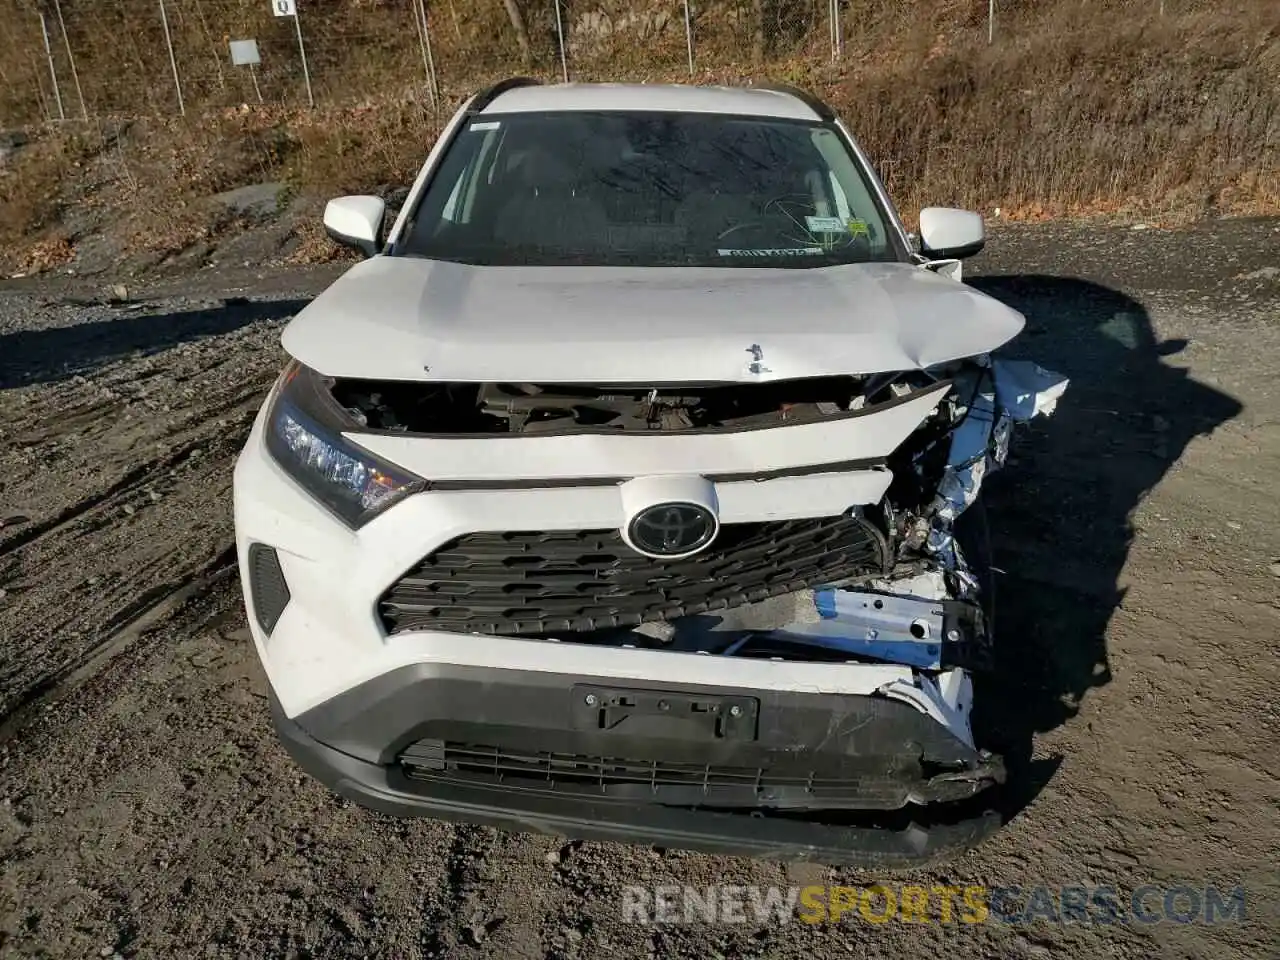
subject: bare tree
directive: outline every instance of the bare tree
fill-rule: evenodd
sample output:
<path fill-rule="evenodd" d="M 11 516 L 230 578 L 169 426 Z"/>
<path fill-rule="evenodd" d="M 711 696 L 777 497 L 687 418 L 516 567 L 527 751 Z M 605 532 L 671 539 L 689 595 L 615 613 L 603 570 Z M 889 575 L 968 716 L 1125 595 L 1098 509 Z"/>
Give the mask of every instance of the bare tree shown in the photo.
<path fill-rule="evenodd" d="M 532 55 L 530 38 L 525 20 L 517 0 L 504 0 L 505 7 L 511 24 L 515 33 L 524 66 L 528 69 L 532 64 Z"/>

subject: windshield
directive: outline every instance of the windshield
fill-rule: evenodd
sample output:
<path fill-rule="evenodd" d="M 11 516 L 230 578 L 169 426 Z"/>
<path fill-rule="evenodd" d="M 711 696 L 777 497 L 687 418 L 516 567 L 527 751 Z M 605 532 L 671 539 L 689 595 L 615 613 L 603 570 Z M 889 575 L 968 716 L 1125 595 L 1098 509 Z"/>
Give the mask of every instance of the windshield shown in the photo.
<path fill-rule="evenodd" d="M 804 267 L 898 259 L 890 230 L 861 167 L 836 130 L 818 123 L 686 113 L 564 113 L 482 115 L 460 130 L 410 220 L 397 253 L 486 265 L 757 266 Z"/>

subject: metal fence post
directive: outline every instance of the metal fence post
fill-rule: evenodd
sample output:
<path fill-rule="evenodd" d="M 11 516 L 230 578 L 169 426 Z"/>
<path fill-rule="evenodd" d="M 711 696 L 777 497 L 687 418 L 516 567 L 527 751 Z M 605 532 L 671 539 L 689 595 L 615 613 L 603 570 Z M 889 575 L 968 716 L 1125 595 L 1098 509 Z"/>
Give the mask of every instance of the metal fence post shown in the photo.
<path fill-rule="evenodd" d="M 995 0 L 988 0 L 988 43 L 991 44 L 994 42 L 994 26 L 995 4 Z"/>
<path fill-rule="evenodd" d="M 71 48 L 61 7 L 60 0 L 54 0 L 55 9 L 63 36 L 74 83 L 81 106 L 83 119 L 88 120 L 87 111 Z"/>
<path fill-rule="evenodd" d="M 185 108 L 180 80 L 166 11 L 165 0 L 159 0 L 160 12 L 175 86 L 180 114 L 185 117 Z"/>
<path fill-rule="evenodd" d="M 554 0 L 556 26 L 559 48 L 559 53 L 561 62 L 563 82 L 567 83 L 569 78 L 568 76 L 565 40 L 562 20 L 560 0 Z"/>
<path fill-rule="evenodd" d="M 41 24 L 44 43 L 53 85 L 54 94 L 60 120 L 65 121 L 66 117 L 58 83 L 54 59 L 52 54 L 46 18 L 43 11 L 38 11 Z"/>
<path fill-rule="evenodd" d="M 692 77 L 695 72 L 693 35 L 692 33 L 690 5 L 689 0 L 684 0 L 683 5 L 684 22 L 686 33 L 688 64 L 689 75 Z"/>
<path fill-rule="evenodd" d="M 295 24 L 295 29 L 300 52 L 301 62 L 304 73 L 304 78 L 308 99 L 309 107 L 314 108 L 314 98 L 303 36 L 300 25 L 300 13 L 295 6 L 293 17 Z"/>
<path fill-rule="evenodd" d="M 834 62 L 836 58 L 836 36 L 835 13 L 835 5 L 838 0 L 828 0 L 828 29 L 831 58 Z"/>
<path fill-rule="evenodd" d="M 430 42 L 425 0 L 417 0 L 415 12 L 415 18 L 417 22 L 421 49 L 427 78 L 428 92 L 433 109 L 438 106 L 439 91 L 438 84 Z"/>

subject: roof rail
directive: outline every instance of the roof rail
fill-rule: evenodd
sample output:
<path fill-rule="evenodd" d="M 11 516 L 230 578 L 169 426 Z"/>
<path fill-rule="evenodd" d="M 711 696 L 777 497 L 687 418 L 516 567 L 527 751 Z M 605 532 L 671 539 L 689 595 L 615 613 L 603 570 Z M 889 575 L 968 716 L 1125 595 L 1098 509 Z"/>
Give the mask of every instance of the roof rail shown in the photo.
<path fill-rule="evenodd" d="M 477 113 L 481 111 L 500 95 L 512 89 L 529 86 L 541 85 L 542 81 L 532 77 L 519 76 L 508 78 L 492 85 L 478 93 L 471 107 L 470 112 Z"/>
<path fill-rule="evenodd" d="M 755 84 L 754 88 L 790 95 L 798 99 L 815 112 L 821 120 L 827 122 L 834 121 L 836 117 L 834 110 L 827 104 L 814 95 L 802 89 L 788 84 L 776 83 Z"/>

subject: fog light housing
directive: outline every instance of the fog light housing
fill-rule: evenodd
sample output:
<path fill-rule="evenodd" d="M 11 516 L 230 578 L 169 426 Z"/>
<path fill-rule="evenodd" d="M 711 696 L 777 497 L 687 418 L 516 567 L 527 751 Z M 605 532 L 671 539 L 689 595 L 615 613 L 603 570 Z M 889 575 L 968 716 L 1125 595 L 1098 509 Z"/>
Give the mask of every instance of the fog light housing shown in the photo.
<path fill-rule="evenodd" d="M 276 551 L 272 548 L 260 543 L 252 543 L 248 551 L 248 576 L 253 610 L 256 621 L 265 634 L 270 636 L 291 599 L 290 593 Z"/>

